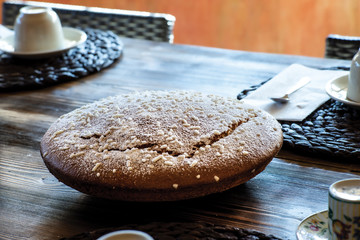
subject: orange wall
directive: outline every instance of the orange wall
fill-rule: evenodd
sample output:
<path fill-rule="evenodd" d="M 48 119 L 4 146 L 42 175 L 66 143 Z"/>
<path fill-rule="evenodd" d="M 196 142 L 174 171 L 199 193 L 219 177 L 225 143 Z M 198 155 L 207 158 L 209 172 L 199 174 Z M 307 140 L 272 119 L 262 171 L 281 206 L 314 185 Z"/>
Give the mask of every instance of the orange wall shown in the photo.
<path fill-rule="evenodd" d="M 189 0 L 92 0 L 85 1 L 80 0 L 50 0 L 46 2 L 53 2 L 70 4 L 145 11 L 169 13 L 175 15 L 177 19 L 175 25 L 175 43 L 191 44 L 234 49 L 278 53 L 295 54 L 322 57 L 324 52 L 325 39 L 328 34 L 333 33 L 348 35 L 360 35 L 360 0 L 354 0 L 197 0 L 193 1 Z"/>

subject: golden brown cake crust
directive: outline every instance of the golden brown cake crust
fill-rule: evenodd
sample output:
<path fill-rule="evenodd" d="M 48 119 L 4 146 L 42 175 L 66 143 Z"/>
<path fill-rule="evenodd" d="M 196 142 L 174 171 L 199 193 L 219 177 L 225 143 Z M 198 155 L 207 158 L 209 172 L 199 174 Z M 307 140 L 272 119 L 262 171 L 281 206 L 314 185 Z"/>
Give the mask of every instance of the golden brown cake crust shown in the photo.
<path fill-rule="evenodd" d="M 262 171 L 282 147 L 282 133 L 280 124 L 271 116 L 265 112 L 235 100 L 212 95 L 207 95 L 195 92 L 176 91 L 172 92 L 162 91 L 149 91 L 111 97 L 84 106 L 60 117 L 46 132 L 41 142 L 41 154 L 48 169 L 62 182 L 82 192 L 105 198 L 136 201 L 165 201 L 191 198 L 222 191 L 238 185 L 250 179 Z"/>

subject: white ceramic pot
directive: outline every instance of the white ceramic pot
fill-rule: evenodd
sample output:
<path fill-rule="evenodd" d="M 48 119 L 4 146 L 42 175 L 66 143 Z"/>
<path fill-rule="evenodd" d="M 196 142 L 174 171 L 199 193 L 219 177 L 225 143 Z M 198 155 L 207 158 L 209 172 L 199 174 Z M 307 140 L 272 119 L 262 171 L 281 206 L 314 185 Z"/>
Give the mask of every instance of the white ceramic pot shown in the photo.
<path fill-rule="evenodd" d="M 15 21 L 14 27 L 15 35 L 15 51 L 20 52 L 40 52 L 51 51 L 60 49 L 64 48 L 64 37 L 62 28 L 61 23 L 57 14 L 50 8 L 28 6 L 20 9 L 20 12 Z"/>
<path fill-rule="evenodd" d="M 356 102 L 360 102 L 360 51 L 358 51 L 353 58 L 352 61 L 350 69 L 349 77 L 348 81 L 348 85 L 347 98 L 351 100 Z"/>

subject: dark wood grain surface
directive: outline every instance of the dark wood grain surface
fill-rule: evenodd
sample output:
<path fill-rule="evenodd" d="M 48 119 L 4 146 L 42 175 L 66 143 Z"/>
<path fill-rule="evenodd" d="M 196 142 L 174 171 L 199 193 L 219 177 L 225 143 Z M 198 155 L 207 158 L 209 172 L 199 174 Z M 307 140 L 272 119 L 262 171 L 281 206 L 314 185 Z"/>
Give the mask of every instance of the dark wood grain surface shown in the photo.
<path fill-rule="evenodd" d="M 0 239 L 56 239 L 102 228 L 119 226 L 123 224 L 152 222 L 157 221 L 203 221 L 251 229 L 286 239 L 295 239 L 295 231 L 301 220 L 313 213 L 327 208 L 327 191 L 330 184 L 343 178 L 360 177 L 360 164 L 303 156 L 283 151 L 270 163 L 266 170 L 245 184 L 225 192 L 191 200 L 161 203 L 145 203 L 119 202 L 100 199 L 82 194 L 58 182 L 47 170 L 39 154 L 39 142 L 48 127 L 60 116 L 76 108 L 107 96 L 144 90 L 158 90 L 183 89 L 196 90 L 234 98 L 242 90 L 272 77 L 292 63 L 300 63 L 311 67 L 324 68 L 336 66 L 349 66 L 349 62 L 345 61 L 285 55 L 275 55 L 161 43 L 137 40 L 123 39 L 125 45 L 123 57 L 110 68 L 81 80 L 34 91 L 25 91 L 0 94 Z"/>

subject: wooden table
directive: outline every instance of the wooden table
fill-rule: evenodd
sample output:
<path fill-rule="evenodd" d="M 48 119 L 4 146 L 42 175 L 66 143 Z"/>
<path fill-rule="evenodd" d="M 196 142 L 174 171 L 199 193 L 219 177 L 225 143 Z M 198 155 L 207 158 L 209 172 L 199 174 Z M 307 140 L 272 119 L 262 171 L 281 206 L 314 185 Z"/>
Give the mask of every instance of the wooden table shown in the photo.
<path fill-rule="evenodd" d="M 123 224 L 159 221 L 193 221 L 200 220 L 212 223 L 223 224 L 252 229 L 286 239 L 295 239 L 295 231 L 301 220 L 311 214 L 327 208 L 327 193 L 329 185 L 335 181 L 346 178 L 359 177 L 360 171 L 360 164 L 332 161 L 297 155 L 282 150 L 263 172 L 245 184 L 226 192 L 197 199 L 177 202 L 151 203 L 116 202 L 94 198 L 78 192 L 57 181 L 47 170 L 39 154 L 39 142 L 46 130 L 59 116 L 85 104 L 107 96 L 141 90 L 191 89 L 235 98 L 242 89 L 269 79 L 294 62 L 314 67 L 349 66 L 347 61 L 237 51 L 160 43 L 129 39 L 123 39 L 125 47 L 122 59 L 104 71 L 77 81 L 39 90 L 0 94 L 0 239 L 56 239 L 106 227 L 119 226 Z"/>

